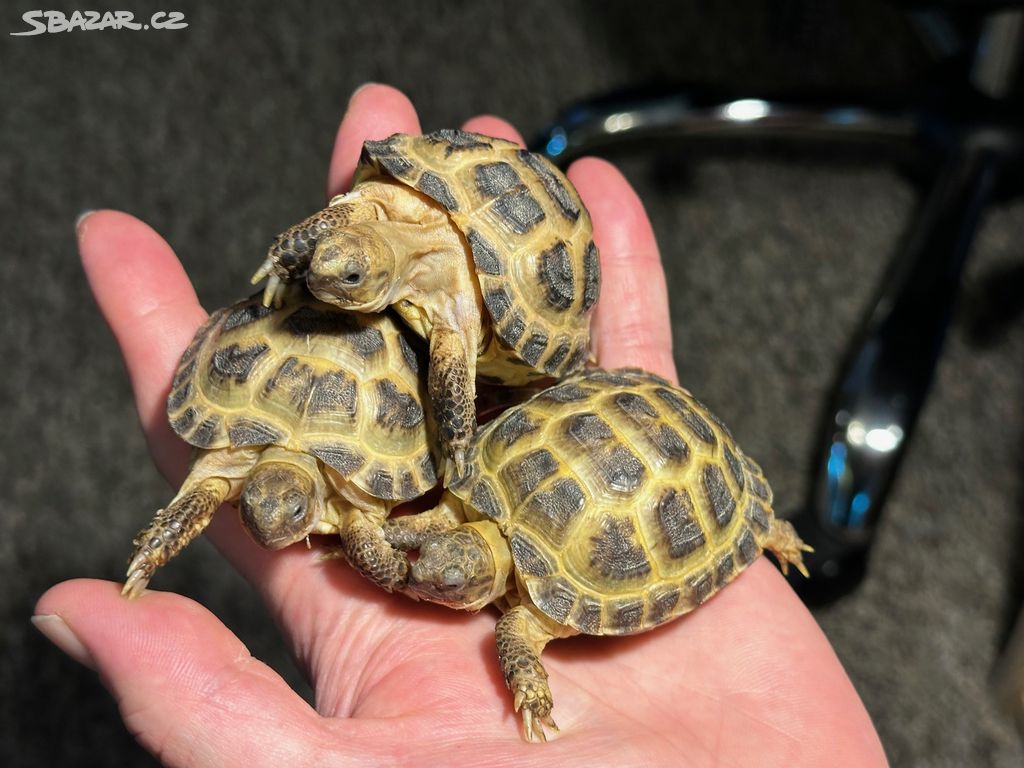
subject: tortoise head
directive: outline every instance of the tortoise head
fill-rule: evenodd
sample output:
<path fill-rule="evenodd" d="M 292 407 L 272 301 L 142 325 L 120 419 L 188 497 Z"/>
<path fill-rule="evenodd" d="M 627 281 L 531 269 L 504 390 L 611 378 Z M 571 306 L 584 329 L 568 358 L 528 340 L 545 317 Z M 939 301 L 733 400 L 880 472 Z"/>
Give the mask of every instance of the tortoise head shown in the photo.
<path fill-rule="evenodd" d="M 255 541 L 266 549 L 279 549 L 301 540 L 313 532 L 323 513 L 323 492 L 316 460 L 311 456 L 281 449 L 268 451 L 250 473 L 240 497 L 240 511 L 243 524 Z"/>
<path fill-rule="evenodd" d="M 307 284 L 312 293 L 320 300 L 348 310 L 368 312 L 379 311 L 388 305 L 394 288 L 398 281 L 399 266 L 395 251 L 388 238 L 372 223 L 352 225 L 326 235 L 318 242 L 307 277 Z"/>
<path fill-rule="evenodd" d="M 408 588 L 416 597 L 456 609 L 477 610 L 504 594 L 511 562 L 508 547 L 495 524 L 489 521 L 464 524 L 450 531 L 431 537 L 420 547 L 418 559 L 411 565 Z"/>

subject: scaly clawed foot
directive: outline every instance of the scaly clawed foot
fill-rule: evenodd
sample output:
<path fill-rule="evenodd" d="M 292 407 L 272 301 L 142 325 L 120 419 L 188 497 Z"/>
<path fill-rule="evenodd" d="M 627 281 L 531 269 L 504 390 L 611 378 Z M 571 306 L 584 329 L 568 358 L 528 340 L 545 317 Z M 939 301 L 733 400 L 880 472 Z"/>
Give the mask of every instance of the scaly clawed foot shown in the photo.
<path fill-rule="evenodd" d="M 156 569 L 166 563 L 182 547 L 177 544 L 181 534 L 181 522 L 174 519 L 164 522 L 161 518 L 166 515 L 166 510 L 160 510 L 154 523 L 138 535 L 133 541 L 136 548 L 128 566 L 125 582 L 121 594 L 131 600 L 140 596 L 146 588 Z"/>
<path fill-rule="evenodd" d="M 765 548 L 774 554 L 784 575 L 788 574 L 788 566 L 792 564 L 805 578 L 809 578 L 809 573 L 803 561 L 803 552 L 813 553 L 813 548 L 803 542 L 798 535 L 792 524 L 787 521 L 775 518 L 772 522 L 768 538 L 765 543 Z"/>
<path fill-rule="evenodd" d="M 130 599 L 140 596 L 147 586 L 155 570 L 170 560 L 205 529 L 220 503 L 224 501 L 232 485 L 225 479 L 212 477 L 193 485 L 187 480 L 179 494 L 166 508 L 158 511 L 150 525 L 139 533 L 133 541 L 135 548 L 128 567 L 122 595 Z"/>
<path fill-rule="evenodd" d="M 252 277 L 251 282 L 254 286 L 267 277 L 267 283 L 264 289 L 262 300 L 263 306 L 278 308 L 282 306 L 284 302 L 285 286 L 280 277 L 274 273 L 274 261 L 268 257 Z"/>
<path fill-rule="evenodd" d="M 342 196 L 334 200 L 331 205 L 298 223 L 277 236 L 268 251 L 268 256 L 250 280 L 254 285 L 267 278 L 263 299 L 263 305 L 279 307 L 283 304 L 286 296 L 286 285 L 304 278 L 310 266 L 318 241 L 331 231 L 361 220 L 375 218 L 373 206 L 360 200 L 357 196 L 349 200 Z"/>
<path fill-rule="evenodd" d="M 530 741 L 547 741 L 544 726 L 559 731 L 551 716 L 552 700 L 547 673 L 541 662 L 540 655 L 545 645 L 553 636 L 545 622 L 550 621 L 523 603 L 510 610 L 500 618 L 496 626 L 496 638 L 499 661 L 506 684 L 513 696 L 514 709 L 521 714 L 525 740 Z"/>
<path fill-rule="evenodd" d="M 548 739 L 543 727 L 546 726 L 556 732 L 560 731 L 551 716 L 552 702 L 549 686 L 544 680 L 531 679 L 529 675 L 523 675 L 521 679 L 514 678 L 509 687 L 514 691 L 514 709 L 521 714 L 525 738 L 529 742 L 536 741 L 544 742 Z"/>

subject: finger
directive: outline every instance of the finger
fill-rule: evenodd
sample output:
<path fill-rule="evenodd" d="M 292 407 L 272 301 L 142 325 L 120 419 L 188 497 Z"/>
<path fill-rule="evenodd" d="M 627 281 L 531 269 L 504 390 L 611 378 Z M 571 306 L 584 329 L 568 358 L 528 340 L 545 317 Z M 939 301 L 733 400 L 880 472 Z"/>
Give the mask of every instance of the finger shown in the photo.
<path fill-rule="evenodd" d="M 356 90 L 352 95 L 336 136 L 328 177 L 327 190 L 329 198 L 350 188 L 354 171 L 364 142 L 368 140 L 380 140 L 396 132 L 418 134 L 421 129 L 415 109 L 409 99 L 400 91 L 390 86 L 373 83 L 369 83 Z"/>
<path fill-rule="evenodd" d="M 145 430 L 150 449 L 161 471 L 170 478 L 180 480 L 187 451 L 183 443 L 174 436 L 167 422 L 165 405 L 169 386 L 181 354 L 206 316 L 183 268 L 168 244 L 150 227 L 134 217 L 118 211 L 96 211 L 79 221 L 77 232 L 81 260 L 95 299 L 121 350 L 134 392 L 139 417 Z"/>
<path fill-rule="evenodd" d="M 592 325 L 598 361 L 605 367 L 638 366 L 675 381 L 676 374 L 672 350 L 671 327 L 665 277 L 654 233 L 641 201 L 622 174 L 608 162 L 594 158 L 586 158 L 573 163 L 568 173 L 592 216 L 595 242 L 600 250 L 602 276 L 601 295 L 596 307 Z"/>
<path fill-rule="evenodd" d="M 127 214 L 114 211 L 101 211 L 90 214 L 78 224 L 78 233 L 82 262 L 95 298 L 120 347 L 133 387 L 137 407 L 154 460 L 174 488 L 182 482 L 191 448 L 171 430 L 166 415 L 166 400 L 170 383 L 182 353 L 206 317 L 187 276 L 168 244 L 146 224 Z M 297 567 L 308 567 L 309 558 L 297 558 L 298 548 L 291 557 L 278 557 L 257 547 L 245 533 L 232 510 L 222 509 L 208 529 L 211 538 L 226 557 L 251 582 L 265 592 L 271 584 L 294 579 Z"/>
<path fill-rule="evenodd" d="M 492 115 L 483 115 L 474 117 L 466 121 L 463 125 L 464 130 L 498 138 L 502 138 L 525 147 L 524 137 L 507 121 Z"/>
<path fill-rule="evenodd" d="M 138 410 L 154 460 L 174 488 L 182 482 L 191 448 L 172 431 L 166 417 L 166 399 L 171 379 L 183 352 L 206 317 L 187 276 L 169 245 L 146 224 L 127 214 L 114 211 L 93 212 L 79 223 L 78 234 L 83 266 L 100 309 L 120 347 L 134 390 Z M 329 569 L 319 562 L 316 554 L 296 545 L 281 553 L 262 550 L 243 531 L 236 512 L 225 507 L 216 514 L 206 533 L 231 563 L 262 593 L 277 613 L 290 590 L 310 579 L 327 579 Z M 364 588 L 356 579 L 353 590 Z"/>
<path fill-rule="evenodd" d="M 308 765 L 327 748 L 329 737 L 356 750 L 351 734 L 338 733 L 339 722 L 326 729 L 324 722 L 274 671 L 250 655 L 244 644 L 207 610 L 191 600 L 169 593 L 149 593 L 135 602 L 122 599 L 115 584 L 93 580 L 75 580 L 54 586 L 38 600 L 33 622 L 49 638 L 74 657 L 94 668 L 118 702 L 121 715 L 132 734 L 165 764 L 199 766 L 230 765 Z"/>

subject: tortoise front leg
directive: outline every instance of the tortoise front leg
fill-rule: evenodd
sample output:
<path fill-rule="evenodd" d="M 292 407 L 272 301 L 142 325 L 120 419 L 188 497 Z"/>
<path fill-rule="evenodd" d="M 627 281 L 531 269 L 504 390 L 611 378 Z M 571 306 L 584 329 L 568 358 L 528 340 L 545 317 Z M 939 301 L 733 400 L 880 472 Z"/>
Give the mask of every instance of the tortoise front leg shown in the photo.
<path fill-rule="evenodd" d="M 212 477 L 193 484 L 187 483 L 167 508 L 158 511 L 150 525 L 139 533 L 133 541 L 135 548 L 128 567 L 126 580 L 121 594 L 130 599 L 135 598 L 142 594 L 156 569 L 166 563 L 199 535 L 209 523 L 217 509 L 230 493 L 232 484 L 225 479 Z"/>
<path fill-rule="evenodd" d="M 384 524 L 384 536 L 391 546 L 402 551 L 418 550 L 427 539 L 454 529 L 465 522 L 464 516 L 448 505 L 443 503 L 438 506 L 423 512 L 390 518 Z"/>
<path fill-rule="evenodd" d="M 281 306 L 287 284 L 305 277 L 320 239 L 353 223 L 376 218 L 375 208 L 354 194 L 336 197 L 329 206 L 286 230 L 275 238 L 262 265 L 251 278 L 253 285 L 268 277 L 263 299 L 264 306 Z"/>
<path fill-rule="evenodd" d="M 454 465 L 454 478 L 446 471 L 446 483 L 463 475 L 466 464 L 466 452 L 476 427 L 475 402 L 475 377 L 476 349 L 468 349 L 463 336 L 454 329 L 436 324 L 431 333 L 428 390 L 433 405 L 443 456 Z"/>
<path fill-rule="evenodd" d="M 521 713 L 526 741 L 533 741 L 535 736 L 539 741 L 546 741 L 545 725 L 558 732 L 557 727 L 550 714 L 552 709 L 552 699 L 547 680 L 548 676 L 540 659 L 544 646 L 556 636 L 546 628 L 546 623 L 528 604 L 520 604 L 507 612 L 497 621 L 496 632 L 498 655 L 505 681 L 514 698 L 514 709 Z"/>
<path fill-rule="evenodd" d="M 355 570 L 375 584 L 389 592 L 403 589 L 408 581 L 409 563 L 407 556 L 393 547 L 385 537 L 383 526 L 387 509 L 363 510 L 353 506 L 340 514 L 339 531 L 341 539 L 341 547 L 326 557 L 344 557 Z"/>

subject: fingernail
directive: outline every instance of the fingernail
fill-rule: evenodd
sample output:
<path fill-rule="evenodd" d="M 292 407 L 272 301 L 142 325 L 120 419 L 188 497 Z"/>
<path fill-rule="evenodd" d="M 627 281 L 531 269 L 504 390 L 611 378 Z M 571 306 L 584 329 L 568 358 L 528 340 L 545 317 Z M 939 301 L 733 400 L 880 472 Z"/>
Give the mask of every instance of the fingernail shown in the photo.
<path fill-rule="evenodd" d="M 76 233 L 81 234 L 83 226 L 87 218 L 92 215 L 95 211 L 90 209 L 84 211 L 80 213 L 76 220 L 75 225 Z"/>
<path fill-rule="evenodd" d="M 91 669 L 95 669 L 95 662 L 85 647 L 68 625 L 59 615 L 50 614 L 48 615 L 38 615 L 31 618 L 32 624 L 55 645 L 72 658 L 81 664 Z"/>

